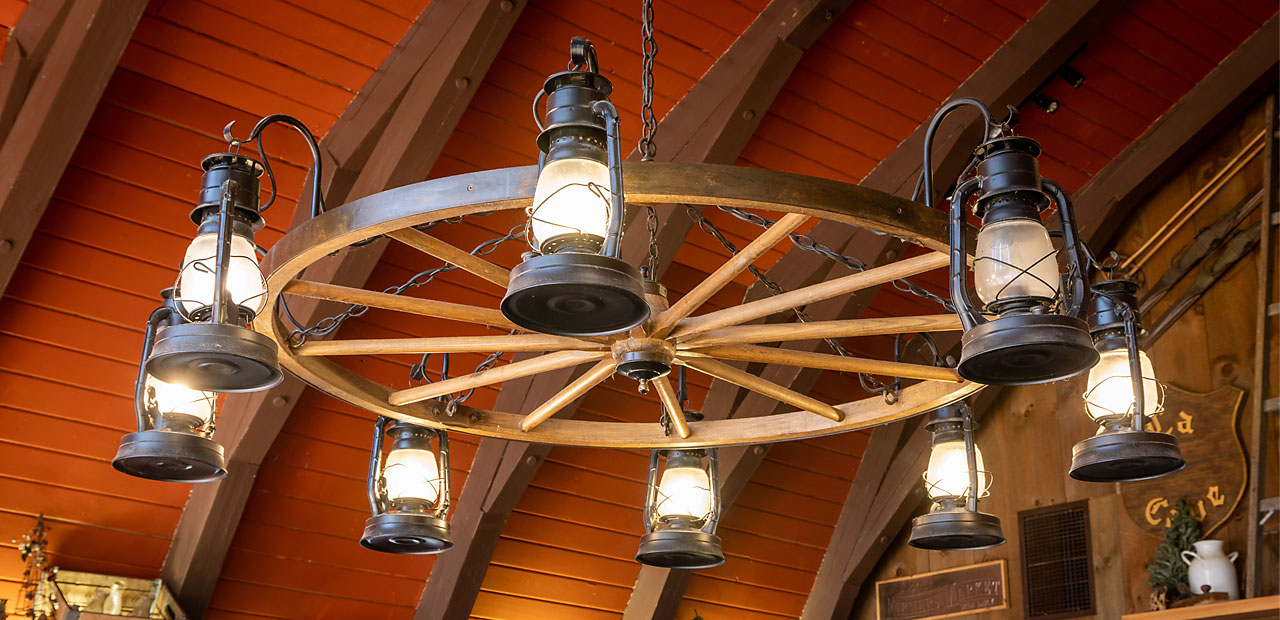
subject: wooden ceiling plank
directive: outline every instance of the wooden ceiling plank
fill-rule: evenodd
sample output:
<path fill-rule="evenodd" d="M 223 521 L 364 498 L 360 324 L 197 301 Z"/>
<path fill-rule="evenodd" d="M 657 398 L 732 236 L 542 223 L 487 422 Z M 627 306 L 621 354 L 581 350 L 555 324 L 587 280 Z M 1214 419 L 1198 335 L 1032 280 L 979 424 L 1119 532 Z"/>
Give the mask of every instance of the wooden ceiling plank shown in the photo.
<path fill-rule="evenodd" d="M 429 5 L 321 142 L 329 179 L 325 194 L 330 205 L 336 206 L 357 197 L 425 178 L 525 5 L 525 0 L 490 0 L 483 2 L 436 0 Z M 280 386 L 260 393 L 227 396 L 220 413 L 218 435 L 228 454 L 228 479 L 193 489 L 161 573 L 188 611 L 199 614 L 207 608 L 259 466 L 305 387 L 299 380 L 288 375 Z M 366 280 L 386 245 L 385 241 L 346 251 L 304 273 L 310 281 L 358 287 Z M 311 324 L 337 306 L 321 300 L 298 298 L 291 309 L 303 324 Z M 309 216 L 309 205 L 299 205 L 294 224 Z"/>
<path fill-rule="evenodd" d="M 775 0 L 659 124 L 659 160 L 733 164 L 804 51 L 850 3 L 846 0 Z M 473 605 L 505 521 L 550 449 L 544 446 L 483 439 L 472 470 L 451 520 L 456 548 L 436 559 L 415 616 L 417 620 L 466 617 Z M 529 412 L 567 386 L 577 374 L 570 369 L 505 383 L 499 394 L 498 410 Z M 681 209 L 659 209 L 659 247 L 661 258 L 657 278 L 667 269 L 693 223 Z M 648 241 L 639 208 L 628 214 L 621 257 L 632 264 L 642 264 L 648 255 Z M 570 417 L 579 403 L 571 403 L 558 413 Z"/>
<path fill-rule="evenodd" d="M 1254 101 L 1267 88 L 1275 85 L 1277 34 L 1277 20 L 1274 16 L 1074 196 L 1078 221 L 1095 225 L 1082 231 L 1086 242 L 1097 248 L 1105 246 L 1129 209 L 1185 162 L 1188 157 Z M 859 591 L 898 530 L 905 526 L 922 497 L 923 485 L 911 478 L 907 484 L 887 485 L 875 498 L 872 511 L 877 516 L 869 527 L 862 523 L 857 524 L 858 537 L 846 533 L 844 512 L 826 554 L 837 560 L 828 563 L 826 556 L 802 618 L 846 618 Z M 921 471 L 927 461 L 927 450 L 898 453 L 891 468 Z M 1002 391 L 988 388 L 973 403 L 974 416 L 981 416 Z M 862 477 L 861 469 L 854 488 Z"/>
<path fill-rule="evenodd" d="M 0 67 L 0 134 L 4 139 L 0 150 L 0 294 L 5 290 L 93 113 L 146 5 L 128 0 L 65 0 L 39 3 L 28 10 L 16 26 Z"/>

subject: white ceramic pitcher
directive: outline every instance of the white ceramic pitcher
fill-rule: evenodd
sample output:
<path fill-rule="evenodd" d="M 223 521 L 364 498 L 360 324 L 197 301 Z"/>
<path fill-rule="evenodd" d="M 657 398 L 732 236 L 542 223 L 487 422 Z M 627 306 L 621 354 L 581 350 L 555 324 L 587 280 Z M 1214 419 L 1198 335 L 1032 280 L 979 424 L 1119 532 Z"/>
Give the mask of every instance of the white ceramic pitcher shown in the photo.
<path fill-rule="evenodd" d="M 1236 572 L 1233 563 L 1238 556 L 1238 552 L 1233 552 L 1224 556 L 1224 540 L 1203 540 L 1192 544 L 1195 551 L 1186 550 L 1181 553 L 1181 557 L 1188 566 L 1188 578 L 1193 594 L 1198 595 L 1202 593 L 1202 586 L 1209 585 L 1211 592 L 1227 592 L 1230 600 L 1238 599 L 1238 584 Z"/>

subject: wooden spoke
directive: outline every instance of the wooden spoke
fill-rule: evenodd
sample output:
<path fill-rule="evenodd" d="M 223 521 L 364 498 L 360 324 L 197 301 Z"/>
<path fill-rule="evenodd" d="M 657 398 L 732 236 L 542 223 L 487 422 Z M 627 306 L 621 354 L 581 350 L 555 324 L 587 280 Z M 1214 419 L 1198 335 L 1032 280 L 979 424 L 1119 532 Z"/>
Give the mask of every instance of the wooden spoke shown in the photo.
<path fill-rule="evenodd" d="M 650 382 L 656 389 L 660 398 L 677 433 L 682 438 L 687 438 L 691 436 L 691 430 L 683 414 L 683 409 L 671 384 L 668 377 L 664 376 Z"/>
<path fill-rule="evenodd" d="M 800 393 L 796 392 L 723 363 L 707 358 L 678 358 L 677 362 L 716 378 L 748 389 L 777 400 L 838 422 L 843 421 L 843 413 L 837 408 Z"/>
<path fill-rule="evenodd" d="M 800 307 L 839 295 L 847 294 L 948 265 L 950 257 L 938 251 L 917 257 L 900 261 L 763 299 L 684 320 L 678 324 L 672 335 L 677 338 L 684 338 L 713 329 L 741 323 L 796 307 Z"/>
<path fill-rule="evenodd" d="M 392 238 L 427 254 L 440 259 L 502 287 L 506 289 L 509 279 L 509 271 L 416 229 L 407 228 L 387 233 Z"/>
<path fill-rule="evenodd" d="M 285 285 L 283 292 L 304 297 L 379 308 L 438 318 L 468 322 L 508 329 L 517 327 L 505 318 L 499 310 L 454 303 L 379 292 L 331 284 L 298 280 L 294 280 Z"/>
<path fill-rule="evenodd" d="M 414 387 L 392 393 L 387 400 L 391 405 L 399 406 L 419 402 L 447 394 L 460 392 L 513 379 L 599 360 L 609 354 L 605 352 L 575 351 L 562 351 L 504 365 L 463 376 Z"/>
<path fill-rule="evenodd" d="M 362 339 L 319 341 L 307 342 L 295 350 L 299 356 L 370 355 L 394 354 L 460 353 L 506 351 L 597 351 L 606 349 L 605 345 L 568 337 L 537 334 L 522 334 L 520 335 L 444 337 L 389 339 Z"/>
<path fill-rule="evenodd" d="M 617 366 L 617 362 L 611 358 L 602 361 L 522 419 L 519 425 L 522 431 L 529 431 L 553 416 L 564 407 L 612 375 Z"/>
<path fill-rule="evenodd" d="M 923 316 L 873 318 L 760 325 L 731 326 L 704 332 L 677 344 L 677 348 L 681 350 L 715 346 L 805 340 L 824 338 L 835 338 L 840 339 L 852 337 L 961 330 L 959 316 L 953 314 Z"/>
<path fill-rule="evenodd" d="M 846 372 L 867 373 L 916 379 L 958 382 L 962 381 L 954 369 L 941 367 L 852 357 L 753 345 L 737 345 L 733 346 L 707 347 L 681 353 L 682 357 L 705 356 L 732 360 L 780 364 Z"/>
<path fill-rule="evenodd" d="M 753 263 L 757 259 L 785 238 L 809 218 L 802 214 L 789 213 L 783 217 L 721 266 L 674 304 L 655 321 L 651 333 L 651 337 L 664 338 L 683 319 L 691 314 Z"/>

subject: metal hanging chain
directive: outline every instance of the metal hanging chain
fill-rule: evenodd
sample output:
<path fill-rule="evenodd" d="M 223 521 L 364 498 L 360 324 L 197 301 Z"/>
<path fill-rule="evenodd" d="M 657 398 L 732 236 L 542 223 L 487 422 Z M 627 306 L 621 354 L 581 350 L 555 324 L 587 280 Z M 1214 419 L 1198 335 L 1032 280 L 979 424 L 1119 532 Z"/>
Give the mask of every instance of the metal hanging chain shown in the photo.
<path fill-rule="evenodd" d="M 655 141 L 657 123 L 652 107 L 654 90 L 653 69 L 658 47 L 654 34 L 654 13 L 652 0 L 642 0 L 642 63 L 641 84 L 642 104 L 641 108 L 642 126 L 642 136 L 638 145 L 638 150 L 641 154 L 641 161 L 653 161 L 657 153 L 657 145 Z M 648 261 L 642 272 L 645 278 L 656 280 L 660 261 L 658 252 L 657 237 L 658 222 L 655 209 L 652 205 L 646 205 L 646 226 L 649 237 Z"/>
<path fill-rule="evenodd" d="M 281 305 L 282 309 L 297 328 L 290 334 L 290 344 L 294 347 L 301 346 L 309 336 L 322 336 L 331 333 L 349 318 L 361 316 L 369 310 L 369 306 L 353 305 L 339 314 L 321 319 L 314 326 L 304 327 L 294 318 L 286 305 Z M 386 288 L 381 292 L 399 295 L 412 288 L 425 285 L 441 274 L 458 269 L 455 265 L 446 263 L 443 266 L 423 271 L 410 278 L 403 284 Z M 526 225 L 522 223 L 510 229 L 506 235 L 486 241 L 476 246 L 469 254 L 475 256 L 483 256 L 492 253 L 504 242 L 524 239 Z"/>
<path fill-rule="evenodd" d="M 795 245 L 803 250 L 816 253 L 856 271 L 866 271 L 872 267 L 858 258 L 839 254 L 831 248 L 808 235 L 800 233 L 791 233 L 789 236 Z M 904 278 L 899 278 L 890 283 L 898 290 L 940 304 L 949 312 L 956 312 L 950 301 L 926 290 Z M 775 222 L 757 214 L 735 207 L 717 206 L 722 211 L 728 213 L 742 220 L 765 228 L 772 226 Z"/>
<path fill-rule="evenodd" d="M 712 236 L 734 256 L 740 251 L 722 232 L 695 207 L 688 204 L 683 204 L 688 213 L 701 229 Z M 897 392 L 894 388 L 894 384 L 887 384 L 866 373 L 857 373 L 861 387 L 869 393 L 880 393 L 891 405 L 897 401 Z M 775 294 L 782 294 L 787 292 L 785 288 L 770 279 L 754 265 L 750 265 L 746 268 L 760 282 Z M 852 357 L 851 353 L 838 341 L 833 338 L 823 338 L 824 343 L 837 354 L 844 357 Z M 791 308 L 800 322 L 813 322 L 813 317 L 800 308 Z M 741 213 L 757 218 L 768 223 L 766 227 L 774 223 L 745 211 Z"/>

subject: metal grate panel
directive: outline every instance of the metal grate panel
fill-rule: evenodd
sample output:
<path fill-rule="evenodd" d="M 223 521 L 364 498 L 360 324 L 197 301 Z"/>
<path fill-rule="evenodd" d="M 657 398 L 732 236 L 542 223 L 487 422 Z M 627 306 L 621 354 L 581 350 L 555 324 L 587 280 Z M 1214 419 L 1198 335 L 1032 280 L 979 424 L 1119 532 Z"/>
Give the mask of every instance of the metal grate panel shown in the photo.
<path fill-rule="evenodd" d="M 1092 615 L 1094 611 L 1094 595 L 1089 514 L 1087 500 L 1019 512 L 1019 523 L 1022 545 L 1024 596 L 1027 617 L 1042 619 L 1071 618 Z"/>

